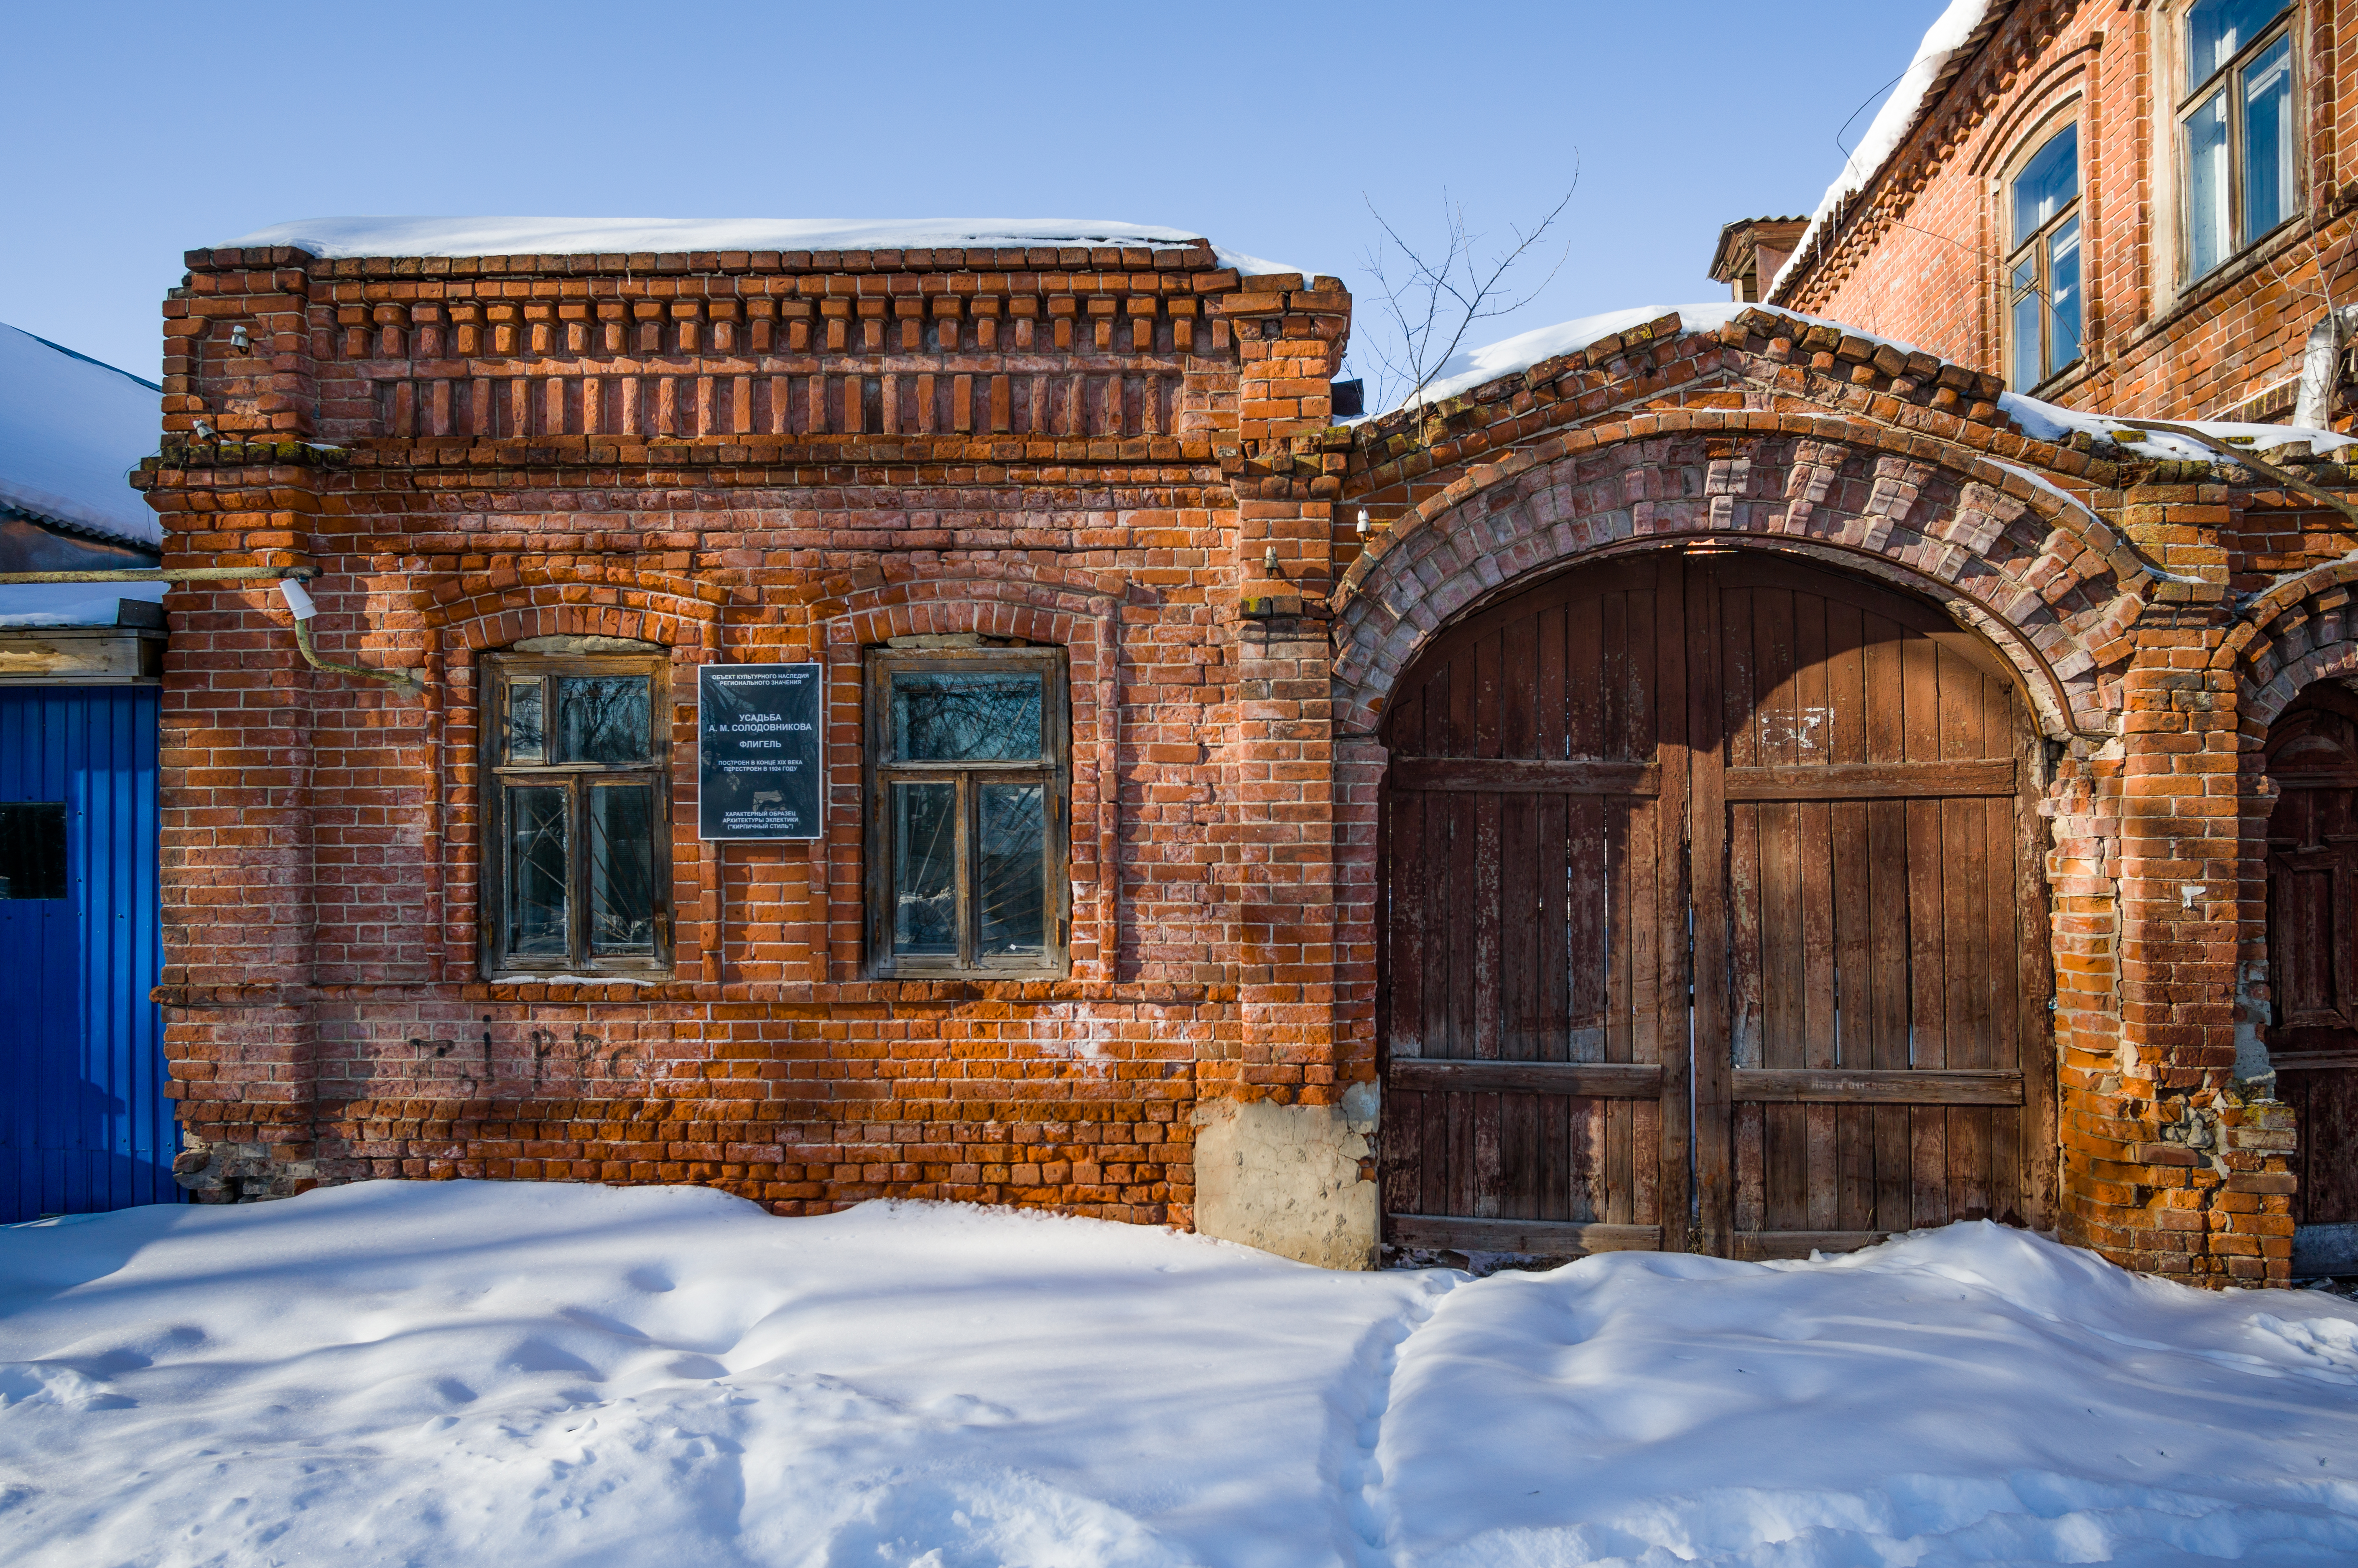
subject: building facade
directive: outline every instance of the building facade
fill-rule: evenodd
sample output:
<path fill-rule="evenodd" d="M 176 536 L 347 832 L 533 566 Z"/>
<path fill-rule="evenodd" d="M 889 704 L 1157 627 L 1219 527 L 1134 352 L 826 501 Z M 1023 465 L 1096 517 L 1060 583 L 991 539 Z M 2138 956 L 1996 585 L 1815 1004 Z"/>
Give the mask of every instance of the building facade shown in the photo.
<path fill-rule="evenodd" d="M 730 248 L 582 242 L 505 254 L 445 233 L 281 235 L 196 254 L 167 308 L 167 438 L 138 480 L 167 524 L 166 559 L 307 572 L 316 666 L 294 640 L 304 600 L 245 584 L 176 589 L 165 694 L 166 1002 L 191 1187 L 211 1199 L 380 1174 L 707 1182 L 796 1214 L 885 1195 L 1022 1204 L 1196 1228 L 1341 1267 L 1397 1256 L 1652 1248 L 1790 1257 L 1964 1217 L 2048 1228 L 2136 1267 L 2212 1282 L 2284 1281 L 2352 1236 L 2335 1136 L 2351 938 L 2339 840 L 2358 771 L 2348 598 L 2358 483 L 2341 438 L 2125 425 L 2268 413 L 2326 311 L 2266 289 L 2333 255 L 2334 8 L 1985 6 L 1960 16 L 1868 178 L 1807 228 L 1722 237 L 1734 303 L 1601 321 L 1553 358 L 1356 425 L 1331 416 L 1351 302 L 1335 279 L 1231 267 L 1206 243 L 1165 235 Z M 2152 258 L 2132 232 L 2136 114 L 2198 22 L 2213 57 L 2170 116 L 2225 115 L 2230 155 L 2200 276 Z M 2260 231 L 2258 139 L 2282 66 L 2304 125 L 2296 214 Z M 1966 239 L 1911 249 L 1952 210 Z"/>

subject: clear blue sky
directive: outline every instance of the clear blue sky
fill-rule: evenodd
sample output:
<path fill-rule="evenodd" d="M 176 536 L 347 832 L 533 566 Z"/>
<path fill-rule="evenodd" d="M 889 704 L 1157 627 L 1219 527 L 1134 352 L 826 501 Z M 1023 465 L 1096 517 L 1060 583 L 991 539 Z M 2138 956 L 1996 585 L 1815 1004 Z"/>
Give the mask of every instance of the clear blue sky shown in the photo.
<path fill-rule="evenodd" d="M 1562 0 L 1557 4 L 1377 4 L 1309 7 L 1135 5 L 501 4 L 301 5 L 261 11 L 101 2 L 10 8 L 6 154 L 0 167 L 0 319 L 152 378 L 158 358 L 157 301 L 179 279 L 181 253 L 286 219 L 342 213 L 806 217 L 1079 216 L 1184 226 L 1241 251 L 1342 276 L 1366 301 L 1363 259 L 1375 232 L 1363 196 L 1416 233 L 1433 233 L 1444 186 L 1485 229 L 1544 211 L 1579 165 L 1579 188 L 1563 222 L 1572 253 L 1552 284 L 1521 314 L 1481 327 L 1480 341 L 1601 309 L 1723 297 L 1704 274 L 1720 223 L 1741 215 L 1809 211 L 1843 159 L 1835 136 L 1854 145 L 1942 0 Z"/>

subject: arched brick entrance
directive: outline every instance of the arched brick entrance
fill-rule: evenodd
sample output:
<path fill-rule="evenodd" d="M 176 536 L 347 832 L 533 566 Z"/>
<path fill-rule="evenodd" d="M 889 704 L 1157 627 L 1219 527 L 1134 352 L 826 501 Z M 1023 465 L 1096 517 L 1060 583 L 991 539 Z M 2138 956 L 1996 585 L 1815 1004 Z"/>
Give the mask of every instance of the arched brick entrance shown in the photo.
<path fill-rule="evenodd" d="M 1970 1217 L 2047 1223 L 2054 1134 L 2048 930 L 2037 809 L 2046 755 L 2020 686 L 1982 641 L 1911 596 L 1785 555 L 1692 546 L 1585 565 L 1493 599 L 1445 630 L 1411 663 L 1386 706 L 1379 935 L 1386 1086 L 1382 1153 L 1387 1238 L 1394 1246 L 1550 1254 L 1664 1246 L 1758 1258 L 1855 1247 L 1893 1231 Z"/>

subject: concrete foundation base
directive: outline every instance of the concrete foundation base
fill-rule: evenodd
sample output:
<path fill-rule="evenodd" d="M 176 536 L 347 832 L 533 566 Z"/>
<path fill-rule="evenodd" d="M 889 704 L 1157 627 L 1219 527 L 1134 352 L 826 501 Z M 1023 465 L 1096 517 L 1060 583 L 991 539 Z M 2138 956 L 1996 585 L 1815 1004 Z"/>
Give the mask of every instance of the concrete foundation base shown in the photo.
<path fill-rule="evenodd" d="M 1379 1098 L 1375 1084 L 1357 1084 L 1346 1092 L 1341 1105 L 1328 1107 L 1218 1101 L 1200 1105 L 1195 1113 L 1195 1227 L 1199 1233 L 1242 1243 L 1324 1268 L 1359 1270 L 1375 1266 L 1379 1218 L 1377 1184 L 1362 1176 L 1362 1162 L 1370 1156 Z"/>

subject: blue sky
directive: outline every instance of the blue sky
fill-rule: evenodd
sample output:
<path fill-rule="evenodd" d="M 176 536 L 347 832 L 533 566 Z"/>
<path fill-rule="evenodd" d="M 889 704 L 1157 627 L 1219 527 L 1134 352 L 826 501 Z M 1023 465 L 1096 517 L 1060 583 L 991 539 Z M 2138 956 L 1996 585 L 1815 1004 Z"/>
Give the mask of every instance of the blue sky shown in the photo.
<path fill-rule="evenodd" d="M 1412 235 L 1436 233 L 1444 188 L 1489 234 L 1544 211 L 1578 169 L 1578 188 L 1560 226 L 1570 251 L 1553 281 L 1520 313 L 1477 329 L 1482 341 L 1565 318 L 1643 303 L 1720 297 L 1704 273 L 1719 225 L 1735 216 L 1809 211 L 1898 74 L 1942 0 L 1642 0 L 1302 7 L 1021 4 L 870 5 L 435 3 L 221 10 L 181 5 L 16 5 L 9 16 L 8 156 L 0 164 L 0 319 L 152 378 L 158 356 L 157 301 L 179 278 L 181 252 L 282 220 L 331 213 L 831 217 L 1073 215 L 1189 227 L 1233 248 L 1343 276 L 1366 301 L 1370 200 Z"/>

